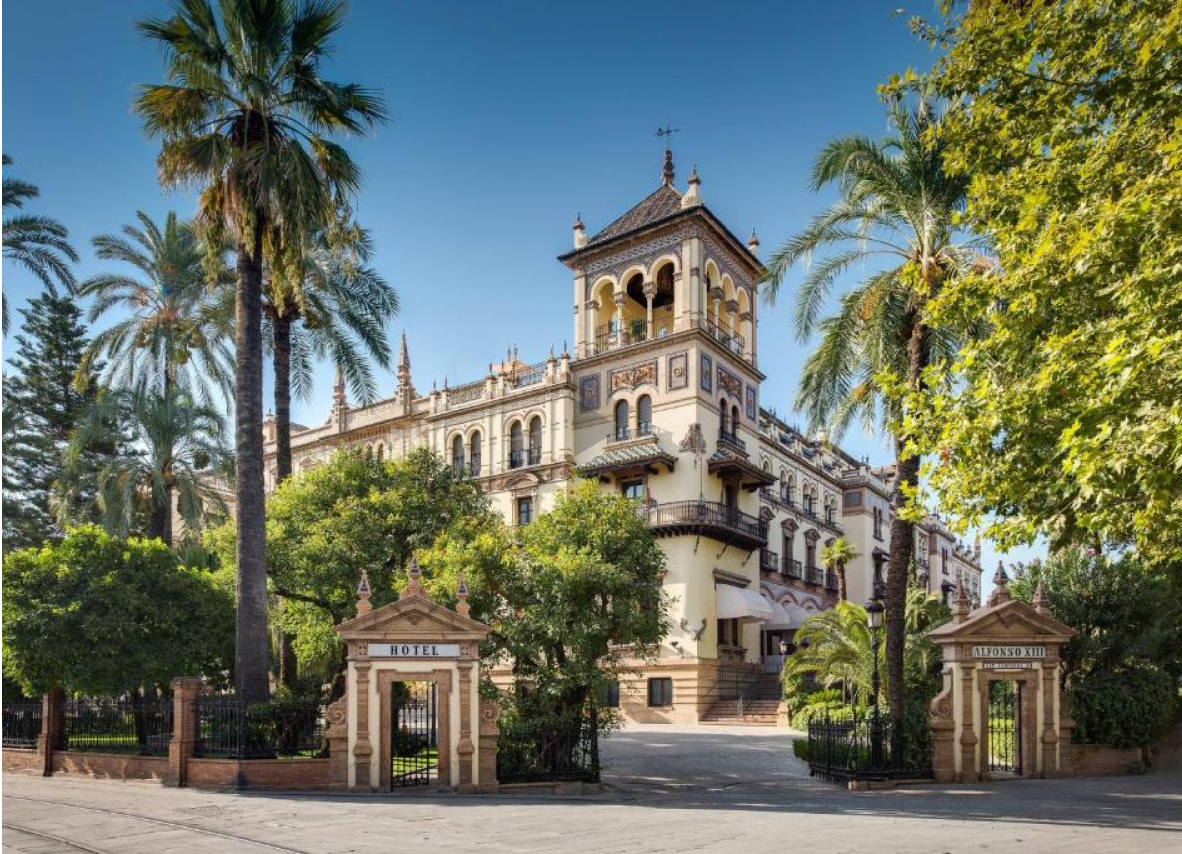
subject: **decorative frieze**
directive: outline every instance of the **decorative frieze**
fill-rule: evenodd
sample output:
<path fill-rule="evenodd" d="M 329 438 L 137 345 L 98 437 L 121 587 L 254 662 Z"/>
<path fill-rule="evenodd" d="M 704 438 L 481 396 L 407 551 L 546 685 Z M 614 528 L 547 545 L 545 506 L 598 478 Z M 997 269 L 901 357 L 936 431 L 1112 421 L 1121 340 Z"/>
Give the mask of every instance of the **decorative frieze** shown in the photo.
<path fill-rule="evenodd" d="M 657 360 L 648 361 L 609 371 L 609 386 L 611 395 L 620 390 L 631 390 L 643 385 L 657 386 Z"/>
<path fill-rule="evenodd" d="M 717 382 L 720 390 L 741 401 L 743 397 L 743 385 L 739 377 L 720 364 L 717 367 Z"/>
<path fill-rule="evenodd" d="M 652 240 L 601 256 L 589 262 L 582 270 L 583 274 L 588 280 L 586 287 L 589 289 L 594 283 L 592 279 L 599 274 L 617 267 L 621 267 L 638 262 L 647 267 L 660 256 L 667 253 L 671 248 L 678 247 L 682 241 L 689 236 L 690 231 L 687 225 L 682 224 L 679 228 Z"/>

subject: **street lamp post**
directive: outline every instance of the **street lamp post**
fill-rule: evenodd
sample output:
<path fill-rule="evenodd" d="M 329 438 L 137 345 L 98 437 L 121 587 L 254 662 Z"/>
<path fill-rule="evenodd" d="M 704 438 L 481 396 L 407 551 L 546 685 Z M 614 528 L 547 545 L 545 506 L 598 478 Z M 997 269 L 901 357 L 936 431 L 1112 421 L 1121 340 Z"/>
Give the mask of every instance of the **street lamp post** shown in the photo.
<path fill-rule="evenodd" d="M 871 635 L 872 669 L 871 694 L 871 770 L 877 772 L 883 769 L 883 738 L 879 702 L 880 682 L 879 659 L 879 631 L 883 623 L 884 605 L 877 599 L 873 599 L 866 604 L 867 620 Z"/>

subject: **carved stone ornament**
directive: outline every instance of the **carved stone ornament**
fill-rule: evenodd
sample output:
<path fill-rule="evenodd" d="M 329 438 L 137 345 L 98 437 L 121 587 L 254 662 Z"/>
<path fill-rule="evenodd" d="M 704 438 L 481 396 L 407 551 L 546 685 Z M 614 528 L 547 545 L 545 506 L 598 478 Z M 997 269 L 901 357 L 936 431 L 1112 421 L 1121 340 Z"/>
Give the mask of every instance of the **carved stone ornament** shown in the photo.
<path fill-rule="evenodd" d="M 720 389 L 736 399 L 741 401 L 743 396 L 742 391 L 743 385 L 739 377 L 732 373 L 720 364 L 717 367 L 717 382 Z"/>
<path fill-rule="evenodd" d="M 691 452 L 697 454 L 703 454 L 709 449 L 700 424 L 696 422 L 690 425 L 685 436 L 679 445 L 679 451 L 683 453 Z"/>
<path fill-rule="evenodd" d="M 614 393 L 620 390 L 631 390 L 643 385 L 657 385 L 657 362 L 654 360 L 647 362 L 629 366 L 611 371 L 609 375 L 610 392 Z"/>

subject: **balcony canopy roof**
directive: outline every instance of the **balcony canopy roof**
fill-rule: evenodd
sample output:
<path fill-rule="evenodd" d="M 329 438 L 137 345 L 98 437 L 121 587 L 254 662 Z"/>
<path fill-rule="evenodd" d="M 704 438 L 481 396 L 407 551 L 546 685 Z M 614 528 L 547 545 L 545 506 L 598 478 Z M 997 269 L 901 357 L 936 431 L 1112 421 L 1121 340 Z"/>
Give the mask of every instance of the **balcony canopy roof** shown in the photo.
<path fill-rule="evenodd" d="M 650 469 L 657 464 L 663 464 L 670 472 L 674 469 L 676 458 L 653 441 L 640 444 L 628 445 L 608 450 L 582 465 L 578 466 L 579 473 L 588 477 L 596 477 L 615 472 Z"/>

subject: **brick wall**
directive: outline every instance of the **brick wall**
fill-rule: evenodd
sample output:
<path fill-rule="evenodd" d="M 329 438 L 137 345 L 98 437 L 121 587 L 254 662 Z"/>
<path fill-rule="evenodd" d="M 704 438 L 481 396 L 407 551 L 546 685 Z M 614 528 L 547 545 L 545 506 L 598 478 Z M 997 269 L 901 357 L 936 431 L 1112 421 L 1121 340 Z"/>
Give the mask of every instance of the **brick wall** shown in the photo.
<path fill-rule="evenodd" d="M 42 769 L 42 758 L 36 749 L 4 748 L 2 752 L 2 764 L 4 772 L 31 771 L 40 773 Z"/>
<path fill-rule="evenodd" d="M 1132 773 L 1141 773 L 1146 769 L 1142 757 L 1142 751 L 1138 748 L 1117 748 L 1106 745 L 1092 745 L 1072 744 L 1071 749 L 1072 772 L 1076 776 L 1097 776 L 1120 775 Z"/>
<path fill-rule="evenodd" d="M 82 752 L 62 752 L 58 751 L 53 753 L 52 766 L 53 773 L 80 774 L 101 778 L 124 779 L 145 779 L 166 780 L 168 773 L 168 758 L 164 757 Z"/>
<path fill-rule="evenodd" d="M 329 759 L 259 759 L 247 760 L 192 758 L 187 762 L 188 786 L 196 788 L 260 788 L 284 790 L 326 790 L 330 788 Z"/>

